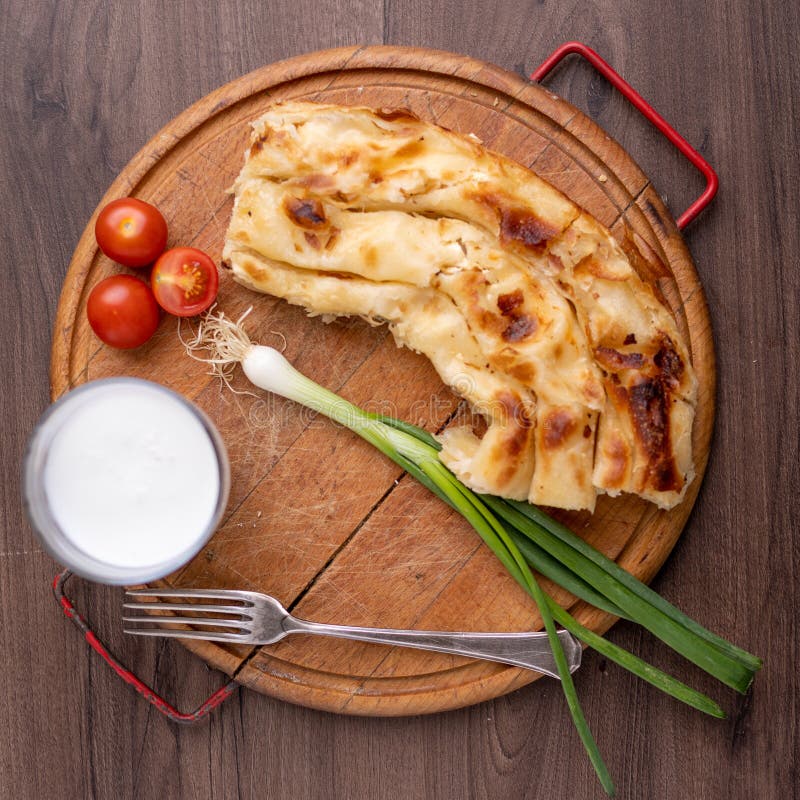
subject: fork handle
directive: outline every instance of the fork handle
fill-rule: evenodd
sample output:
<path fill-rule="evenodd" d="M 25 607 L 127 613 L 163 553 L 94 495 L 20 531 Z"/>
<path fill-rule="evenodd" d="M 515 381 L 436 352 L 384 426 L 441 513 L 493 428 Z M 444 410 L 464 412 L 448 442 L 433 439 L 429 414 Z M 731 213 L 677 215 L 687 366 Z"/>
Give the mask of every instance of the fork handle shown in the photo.
<path fill-rule="evenodd" d="M 303 633 L 323 635 L 375 643 L 428 650 L 505 663 L 537 671 L 558 678 L 557 667 L 545 632 L 497 633 L 486 633 L 397 630 L 323 624 L 287 617 L 283 624 L 286 633 Z M 558 634 L 571 672 L 575 671 L 581 663 L 582 650 L 578 641 L 569 632 L 561 630 Z"/>

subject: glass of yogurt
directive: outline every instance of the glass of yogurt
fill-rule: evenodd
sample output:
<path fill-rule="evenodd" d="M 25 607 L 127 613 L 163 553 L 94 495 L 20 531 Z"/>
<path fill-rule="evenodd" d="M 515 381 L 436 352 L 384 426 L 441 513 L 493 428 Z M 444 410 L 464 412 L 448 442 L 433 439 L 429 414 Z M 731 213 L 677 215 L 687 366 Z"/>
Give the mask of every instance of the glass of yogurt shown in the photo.
<path fill-rule="evenodd" d="M 23 465 L 23 492 L 28 516 L 48 552 L 58 561 L 85 578 L 108 584 L 131 585 L 164 577 L 190 560 L 212 536 L 224 513 L 230 488 L 230 469 L 224 444 L 214 425 L 202 411 L 184 397 L 159 384 L 135 378 L 121 377 L 88 382 L 65 395 L 48 409 L 30 438 Z"/>

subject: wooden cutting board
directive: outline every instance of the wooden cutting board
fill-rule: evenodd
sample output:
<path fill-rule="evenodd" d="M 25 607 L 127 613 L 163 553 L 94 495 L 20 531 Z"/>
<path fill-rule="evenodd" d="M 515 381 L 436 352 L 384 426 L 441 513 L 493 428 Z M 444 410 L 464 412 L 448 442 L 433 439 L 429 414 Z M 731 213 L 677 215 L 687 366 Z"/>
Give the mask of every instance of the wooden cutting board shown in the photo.
<path fill-rule="evenodd" d="M 165 318 L 150 343 L 131 353 L 105 347 L 94 337 L 85 319 L 86 294 L 101 279 L 122 270 L 97 251 L 91 218 L 68 270 L 57 314 L 51 364 L 52 399 L 88 380 L 123 374 L 155 380 L 187 395 L 214 419 L 228 445 L 234 481 L 226 518 L 206 549 L 167 582 L 178 586 L 243 588 L 271 593 L 299 616 L 325 622 L 409 628 L 464 630 L 521 630 L 540 627 L 535 608 L 465 522 L 355 435 L 273 396 L 229 393 L 182 352 L 175 318 Z M 634 161 L 585 115 L 547 90 L 491 65 L 462 56 L 427 50 L 390 47 L 362 47 L 319 52 L 265 67 L 213 92 L 166 126 L 124 169 L 100 203 L 131 194 L 157 204 L 170 224 L 169 245 L 194 245 L 219 258 L 233 202 L 228 191 L 241 166 L 251 123 L 273 101 L 299 98 L 345 104 L 409 108 L 422 118 L 479 137 L 488 146 L 532 168 L 622 237 L 628 231 L 670 268 L 657 279 L 689 341 L 699 380 L 699 403 L 693 437 L 697 476 L 681 506 L 667 513 L 635 497 L 600 498 L 595 514 L 559 513 L 574 530 L 641 579 L 650 580 L 673 548 L 694 502 L 705 469 L 713 421 L 715 376 L 710 322 L 703 292 L 690 256 L 669 212 Z M 424 713 L 459 707 L 501 695 L 538 677 L 521 669 L 437 654 L 298 635 L 265 648 L 223 647 L 208 643 L 186 644 L 203 659 L 253 689 L 303 705 L 349 714 L 396 715 Z M 284 347 L 292 364 L 321 384 L 370 409 L 383 410 L 436 430 L 457 410 L 458 400 L 443 386 L 425 358 L 396 347 L 387 331 L 353 319 L 326 324 L 279 300 L 241 289 L 222 274 L 219 307 L 234 318 L 253 303 L 248 329 L 255 341 Z M 546 588 L 584 624 L 602 633 L 615 621 L 546 582 Z M 246 390 L 246 381 L 238 374 L 233 385 Z"/>

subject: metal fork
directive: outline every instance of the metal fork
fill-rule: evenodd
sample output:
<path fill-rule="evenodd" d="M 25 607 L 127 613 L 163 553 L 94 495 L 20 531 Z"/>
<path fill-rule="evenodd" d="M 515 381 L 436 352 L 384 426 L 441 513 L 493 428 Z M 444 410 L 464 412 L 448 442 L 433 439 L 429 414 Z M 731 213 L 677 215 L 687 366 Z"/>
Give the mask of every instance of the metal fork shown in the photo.
<path fill-rule="evenodd" d="M 273 597 L 256 592 L 233 590 L 162 589 L 140 589 L 126 592 L 130 596 L 168 599 L 172 602 L 141 602 L 125 603 L 123 608 L 140 611 L 194 612 L 205 616 L 156 616 L 149 614 L 122 617 L 124 622 L 157 626 L 178 624 L 219 628 L 224 630 L 187 630 L 158 627 L 126 627 L 123 632 L 135 635 L 169 637 L 246 644 L 273 644 L 293 633 L 317 634 L 376 643 L 429 650 L 500 662 L 530 669 L 558 678 L 557 668 L 545 632 L 484 633 L 404 630 L 371 628 L 316 623 L 295 618 Z M 570 634 L 563 630 L 558 633 L 571 673 L 580 666 L 582 652 L 580 643 Z M 213 601 L 226 601 L 230 604 L 179 602 L 198 599 Z M 220 614 L 226 617 L 214 617 L 210 614 Z"/>

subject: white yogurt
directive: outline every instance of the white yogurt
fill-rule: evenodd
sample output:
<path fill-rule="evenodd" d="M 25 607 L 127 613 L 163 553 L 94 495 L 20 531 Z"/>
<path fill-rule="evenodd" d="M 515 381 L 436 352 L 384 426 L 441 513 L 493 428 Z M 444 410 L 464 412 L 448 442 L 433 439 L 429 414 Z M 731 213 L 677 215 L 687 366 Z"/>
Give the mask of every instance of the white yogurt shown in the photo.
<path fill-rule="evenodd" d="M 88 577 L 116 582 L 150 579 L 171 572 L 197 552 L 213 530 L 224 507 L 227 490 L 227 463 L 221 443 L 206 419 L 178 395 L 150 382 L 128 379 L 97 382 L 67 396 L 45 420 L 32 441 L 26 479 L 30 516 L 57 558 Z M 50 526 L 65 541 L 53 543 L 53 530 L 43 531 Z M 86 557 L 90 565 L 76 564 L 81 555 Z M 46 504 L 46 510 L 36 508 L 37 498 Z"/>

